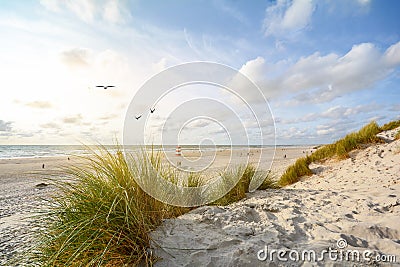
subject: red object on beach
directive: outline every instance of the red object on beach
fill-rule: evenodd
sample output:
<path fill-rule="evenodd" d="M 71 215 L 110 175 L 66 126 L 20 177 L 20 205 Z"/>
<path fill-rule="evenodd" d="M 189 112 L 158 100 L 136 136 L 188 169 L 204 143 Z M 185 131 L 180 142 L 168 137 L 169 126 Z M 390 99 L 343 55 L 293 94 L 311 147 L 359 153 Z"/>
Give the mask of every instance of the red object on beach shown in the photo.
<path fill-rule="evenodd" d="M 176 148 L 176 156 L 181 156 L 181 146 L 178 145 Z"/>

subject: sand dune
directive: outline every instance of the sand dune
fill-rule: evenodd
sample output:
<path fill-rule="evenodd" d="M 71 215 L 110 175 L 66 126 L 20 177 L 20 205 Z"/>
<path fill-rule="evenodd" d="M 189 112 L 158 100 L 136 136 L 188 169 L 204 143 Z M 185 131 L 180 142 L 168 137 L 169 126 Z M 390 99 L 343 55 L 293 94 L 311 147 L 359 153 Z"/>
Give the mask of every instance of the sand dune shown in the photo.
<path fill-rule="evenodd" d="M 64 178 L 57 172 L 60 166 L 68 166 L 80 163 L 80 159 L 71 155 L 69 161 L 67 156 L 58 157 L 21 158 L 7 159 L 0 159 L 0 265 L 4 265 L 18 253 L 20 253 L 28 249 L 32 243 L 29 235 L 32 228 L 31 222 L 27 219 L 39 208 L 44 204 L 43 199 L 54 193 L 55 187 L 51 185 L 45 185 L 49 182 L 46 179 L 57 173 L 58 178 Z M 311 151 L 308 147 L 293 147 L 289 148 L 278 148 L 276 152 L 277 156 L 273 167 L 278 171 L 283 170 L 286 166 L 294 161 L 301 155 L 304 150 Z M 230 152 L 226 150 L 217 151 L 213 168 L 218 168 L 227 164 L 230 160 Z M 245 158 L 247 149 L 238 149 L 234 151 L 235 159 L 241 161 Z M 260 149 L 251 149 L 250 161 L 254 161 L 259 155 Z M 196 152 L 185 151 L 186 156 L 196 156 Z M 175 153 L 171 153 L 172 159 L 177 160 Z M 207 152 L 206 157 L 211 158 L 212 152 Z M 266 148 L 266 153 L 272 153 L 270 148 Z M 193 162 L 195 166 L 203 161 Z M 284 159 L 284 154 L 288 155 Z"/>
<path fill-rule="evenodd" d="M 395 255 L 400 261 L 400 230 L 399 226 L 400 212 L 400 141 L 393 141 L 394 131 L 379 134 L 388 143 L 370 146 L 364 150 L 351 152 L 350 158 L 339 162 L 332 161 L 311 165 L 314 175 L 286 188 L 277 190 L 257 191 L 251 194 L 244 200 L 225 207 L 201 207 L 176 219 L 166 220 L 162 226 L 152 233 L 154 253 L 164 259 L 157 262 L 158 266 L 277 266 L 289 264 L 278 260 L 276 254 L 262 262 L 257 257 L 265 257 L 265 245 L 269 251 L 283 249 L 303 251 L 312 249 L 319 252 L 330 247 L 337 249 L 336 242 L 345 240 L 348 245 L 345 249 L 378 251 L 386 255 Z M 25 219 L 34 208 L 41 205 L 40 197 L 45 197 L 55 189 L 51 186 L 37 187 L 40 183 L 47 182 L 43 178 L 54 172 L 57 166 L 76 163 L 73 157 L 69 162 L 65 157 L 59 158 L 48 158 L 0 160 L 0 231 L 0 264 L 29 247 L 28 235 L 30 227 Z M 285 168 L 299 157 L 312 152 L 311 147 L 278 147 L 272 168 L 275 173 L 281 174 Z M 228 161 L 229 155 L 226 151 L 218 151 L 217 156 L 216 167 Z M 335 264 L 352 266 L 354 262 L 330 261 L 326 257 L 324 262 L 311 263 L 319 265 Z M 252 149 L 250 159 L 257 158 L 260 149 Z M 243 151 L 237 150 L 235 155 L 240 156 Z M 41 169 L 44 162 L 46 169 Z M 291 262 L 298 266 L 299 262 Z"/>
<path fill-rule="evenodd" d="M 201 207 L 176 219 L 170 219 L 152 233 L 154 252 L 162 258 L 156 266 L 277 266 L 290 264 L 307 266 L 314 265 L 324 266 L 328 265 L 347 266 L 371 264 L 379 260 L 393 261 L 392 254 L 400 264 L 400 140 L 394 141 L 393 137 L 396 130 L 379 134 L 388 143 L 373 145 L 363 150 L 352 151 L 349 159 L 338 161 L 331 160 L 319 165 L 313 164 L 311 168 L 315 174 L 293 185 L 277 190 L 257 191 L 248 195 L 247 199 L 225 207 Z M 330 249 L 332 258 L 325 254 L 324 259 L 316 262 L 296 260 L 296 252 L 292 252 L 292 259 L 287 255 L 292 249 L 300 253 L 312 250 L 319 256 L 322 251 Z M 276 253 L 271 256 L 270 251 L 285 249 L 287 262 L 278 259 Z M 335 259 L 335 250 L 342 252 L 341 259 L 337 254 Z M 377 254 L 381 255 L 380 259 L 374 258 Z M 262 261 L 267 254 L 267 259 Z"/>

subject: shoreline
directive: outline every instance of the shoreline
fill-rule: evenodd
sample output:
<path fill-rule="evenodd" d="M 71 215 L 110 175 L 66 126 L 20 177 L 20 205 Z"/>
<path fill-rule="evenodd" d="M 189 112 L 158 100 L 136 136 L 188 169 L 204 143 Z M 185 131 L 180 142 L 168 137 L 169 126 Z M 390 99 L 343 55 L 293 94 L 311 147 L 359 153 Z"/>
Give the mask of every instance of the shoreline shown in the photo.
<path fill-rule="evenodd" d="M 156 266 L 175 265 L 182 262 L 188 264 L 205 263 L 218 255 L 225 263 L 240 264 L 251 263 L 256 265 L 261 263 L 257 258 L 257 252 L 266 244 L 273 244 L 273 249 L 288 248 L 299 249 L 303 247 L 320 250 L 333 245 L 335 240 L 345 239 L 351 249 L 366 249 L 373 245 L 384 253 L 396 255 L 400 248 L 399 244 L 393 242 L 393 238 L 400 238 L 400 232 L 397 228 L 396 218 L 400 217 L 400 196 L 396 192 L 400 192 L 400 177 L 395 176 L 400 170 L 394 162 L 400 162 L 400 139 L 391 143 L 370 145 L 367 149 L 351 151 L 350 158 L 342 161 L 332 160 L 310 166 L 314 174 L 294 184 L 280 189 L 260 190 L 247 194 L 247 198 L 227 206 L 204 206 L 196 209 L 175 219 L 168 219 L 150 235 L 154 240 L 153 252 L 165 259 L 156 263 Z M 50 157 L 0 159 L 0 254 L 0 266 L 30 247 L 29 231 L 31 227 L 27 218 L 43 204 L 41 198 L 47 198 L 56 191 L 52 185 L 37 187 L 49 176 L 56 173 L 58 166 L 79 163 L 79 156 L 54 156 Z M 299 158 L 315 150 L 313 146 L 302 147 L 277 147 L 272 167 L 272 171 L 278 176 Z M 216 149 L 217 161 L 224 162 L 230 151 Z M 188 253 L 186 248 L 183 254 L 172 247 L 176 244 L 189 248 L 196 246 L 196 252 Z M 257 155 L 261 149 L 252 148 L 250 158 Z M 187 157 L 195 157 L 196 151 L 188 150 Z M 208 253 L 201 253 L 203 246 Z M 232 150 L 238 156 L 240 151 Z M 371 173 L 371 169 L 377 167 L 375 171 Z M 366 174 L 360 179 L 360 173 Z M 389 212 L 390 216 L 381 216 Z M 207 237 L 214 236 L 215 240 Z"/>
<path fill-rule="evenodd" d="M 243 145 L 235 145 L 231 146 L 223 145 L 200 147 L 206 151 L 225 151 L 231 149 L 234 151 L 247 149 L 272 149 L 275 147 L 276 150 L 281 149 L 314 149 L 314 150 L 318 147 L 325 145 L 323 144 L 310 144 L 306 145 L 266 145 L 262 146 L 252 145 L 247 146 Z M 24 159 L 47 158 L 56 158 L 69 157 L 89 155 L 91 154 L 88 150 L 84 149 L 80 149 L 81 153 L 74 153 L 72 149 L 70 153 L 57 152 L 54 154 L 45 155 L 39 154 L 40 155 L 18 156 L 4 157 L 1 152 L 5 152 L 0 150 L 0 161 L 3 160 Z M 171 145 L 167 145 L 164 149 L 160 149 L 161 145 L 155 147 L 155 151 L 163 151 L 166 153 L 174 152 L 177 146 Z M 17 147 L 22 149 L 27 146 L 32 147 L 32 146 L 43 147 L 50 147 L 47 145 L 0 145 L 0 147 Z M 181 145 L 181 149 L 188 151 L 195 151 L 199 150 L 198 145 Z M 116 149 L 116 145 L 106 145 L 105 147 L 110 149 L 110 151 Z M 70 149 L 78 145 L 66 145 L 64 146 Z M 49 145 L 56 147 L 59 145 Z M 139 147 L 135 148 L 139 151 L 140 149 Z M 146 147 L 151 148 L 151 146 L 149 145 Z M 94 144 L 93 148 L 97 148 Z M 93 150 L 97 152 L 97 149 Z"/>
<path fill-rule="evenodd" d="M 56 174 L 59 166 L 63 165 L 67 166 L 73 164 L 79 163 L 79 156 L 52 156 L 50 157 L 20 158 L 4 159 L 0 159 L 0 233 L 2 233 L 0 237 L 0 265 L 6 264 L 8 260 L 14 257 L 16 253 L 20 253 L 28 248 L 30 243 L 26 238 L 30 228 L 29 222 L 25 220 L 43 204 L 41 198 L 47 198 L 56 191 L 53 185 L 48 185 L 41 187 L 36 186 L 42 183 L 47 183 L 46 178 Z M 312 147 L 303 147 L 294 147 L 276 148 L 274 162 L 272 168 L 276 170 L 276 174 L 283 171 L 286 167 L 294 162 L 299 157 L 304 155 L 303 151 L 307 150 L 311 151 Z M 217 151 L 219 163 L 224 162 L 226 150 L 220 151 Z M 258 148 L 250 148 L 255 155 Z M 235 149 L 234 153 L 241 152 Z M 192 150 L 188 150 L 187 153 L 192 153 Z M 42 164 L 45 164 L 45 169 L 42 168 Z M 286 154 L 286 159 L 282 156 Z"/>

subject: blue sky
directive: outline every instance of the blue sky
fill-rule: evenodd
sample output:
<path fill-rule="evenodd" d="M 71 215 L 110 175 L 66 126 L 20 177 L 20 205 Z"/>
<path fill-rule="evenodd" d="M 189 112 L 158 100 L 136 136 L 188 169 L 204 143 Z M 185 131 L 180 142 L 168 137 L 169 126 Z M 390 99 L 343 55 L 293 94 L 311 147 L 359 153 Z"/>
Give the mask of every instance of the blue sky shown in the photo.
<path fill-rule="evenodd" d="M 400 119 L 400 38 L 399 1 L 354 0 L 203 1 L 42 0 L 38 1 L 2 1 L 0 5 L 0 31 L 2 36 L 0 46 L 0 71 L 2 78 L 0 105 L 0 144 L 66 144 L 97 141 L 111 144 L 115 138 L 121 140 L 125 116 L 130 101 L 143 83 L 157 73 L 173 65 L 194 61 L 211 61 L 228 65 L 241 71 L 257 84 L 268 99 L 277 127 L 277 143 L 282 144 L 314 144 L 331 142 L 373 120 L 381 124 L 394 119 Z M 95 89 L 96 84 L 115 83 L 116 89 L 107 91 Z M 199 135 L 208 135 L 206 130 Z"/>

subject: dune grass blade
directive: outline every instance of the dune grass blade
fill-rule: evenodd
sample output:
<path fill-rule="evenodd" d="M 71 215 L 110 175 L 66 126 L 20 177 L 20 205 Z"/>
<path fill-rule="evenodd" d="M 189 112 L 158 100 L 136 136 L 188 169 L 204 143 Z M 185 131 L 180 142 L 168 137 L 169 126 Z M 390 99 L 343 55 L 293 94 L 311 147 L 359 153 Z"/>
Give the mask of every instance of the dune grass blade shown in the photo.
<path fill-rule="evenodd" d="M 397 121 L 394 121 L 384 124 L 381 128 L 382 131 L 392 130 L 400 126 L 400 120 L 395 120 Z"/>
<path fill-rule="evenodd" d="M 400 130 L 394 135 L 396 136 L 394 136 L 396 140 L 399 140 L 400 138 Z"/>
<path fill-rule="evenodd" d="M 227 194 L 215 201 L 210 204 L 215 205 L 225 206 L 238 201 L 246 197 L 246 195 L 249 191 L 249 186 L 251 181 L 255 176 L 260 175 L 264 177 L 263 183 L 259 186 L 258 190 L 273 189 L 278 188 L 278 186 L 272 178 L 273 176 L 257 170 L 253 165 L 249 164 L 244 166 L 240 166 L 236 171 L 226 172 L 223 177 L 227 182 L 227 184 L 231 184 L 231 181 L 237 180 L 236 184 L 233 188 L 229 190 Z M 237 175 L 241 174 L 241 178 L 237 179 Z"/>
<path fill-rule="evenodd" d="M 34 251 L 32 256 L 39 266 L 132 266 L 142 263 L 150 265 L 156 260 L 154 256 L 148 254 L 146 249 L 150 247 L 150 240 L 148 233 L 161 223 L 163 219 L 177 216 L 189 210 L 170 206 L 156 200 L 142 191 L 135 181 L 121 150 L 112 153 L 104 147 L 99 147 L 99 152 L 92 151 L 92 155 L 82 157 L 83 163 L 63 169 L 63 173 L 69 177 L 69 181 L 51 180 L 58 188 L 59 195 L 53 197 L 47 211 L 43 211 L 38 218 L 37 224 L 42 229 L 46 229 L 46 233 L 39 232 L 41 241 Z M 151 154 L 151 161 L 162 173 L 160 154 Z"/>
<path fill-rule="evenodd" d="M 298 159 L 293 165 L 289 166 L 279 180 L 278 184 L 281 186 L 289 185 L 299 181 L 302 176 L 313 174 L 309 168 L 310 163 L 328 159 L 335 157 L 339 159 L 344 159 L 349 157 L 349 152 L 354 149 L 361 148 L 361 145 L 380 142 L 380 139 L 376 135 L 383 130 L 373 121 L 363 127 L 357 132 L 348 134 L 348 135 L 332 144 L 323 146 L 316 150 L 312 155 L 301 158 Z"/>
<path fill-rule="evenodd" d="M 148 252 L 151 244 L 149 233 L 162 223 L 163 219 L 176 217 L 191 210 L 192 208 L 177 207 L 165 204 L 146 194 L 139 186 L 136 181 L 150 181 L 155 173 L 172 183 L 188 187 L 198 187 L 204 185 L 205 181 L 199 173 L 185 173 L 183 176 L 167 165 L 163 164 L 161 153 L 143 150 L 135 156 L 130 154 L 124 155 L 119 146 L 116 151 L 107 150 L 104 146 L 99 146 L 96 151 L 89 147 L 90 155 L 81 157 L 80 163 L 72 166 L 64 167 L 56 177 L 49 179 L 58 189 L 56 194 L 48 201 L 46 208 L 41 210 L 37 216 L 33 218 L 38 243 L 27 256 L 32 265 L 43 266 L 135 266 L 139 264 L 151 265 L 157 260 L 156 256 Z M 251 164 L 226 171 L 223 175 L 226 183 L 216 190 L 225 190 L 224 185 L 231 190 L 211 205 L 227 205 L 246 197 L 251 179 L 256 175 L 265 175 L 265 180 L 261 188 L 275 188 L 276 184 L 270 176 L 258 171 Z M 238 183 L 232 188 L 232 181 Z"/>

